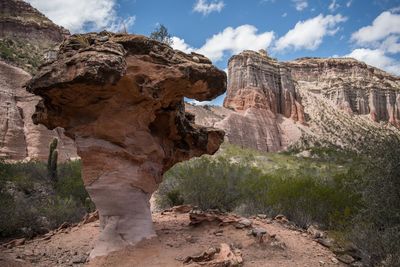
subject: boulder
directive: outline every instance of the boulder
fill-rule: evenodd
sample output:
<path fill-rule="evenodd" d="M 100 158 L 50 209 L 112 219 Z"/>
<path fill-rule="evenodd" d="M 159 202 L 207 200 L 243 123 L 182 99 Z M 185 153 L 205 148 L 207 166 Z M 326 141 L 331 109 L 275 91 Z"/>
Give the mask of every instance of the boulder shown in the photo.
<path fill-rule="evenodd" d="M 61 44 L 57 57 L 53 62 L 42 66 L 37 74 L 29 83 L 27 87 L 28 91 L 43 98 L 36 107 L 33 120 L 36 124 L 40 123 L 51 129 L 63 127 L 67 136 L 75 140 L 78 154 L 82 159 L 84 184 L 99 212 L 101 231 L 99 239 L 89 257 L 104 255 L 155 235 L 151 217 L 149 199 L 162 180 L 162 175 L 176 163 L 203 154 L 214 154 L 223 140 L 224 131 L 195 125 L 192 117 L 185 113 L 183 97 L 191 98 L 201 101 L 210 100 L 226 91 L 226 74 L 214 67 L 208 59 L 198 54 L 187 54 L 173 49 L 167 45 L 139 35 L 115 34 L 103 32 L 99 34 L 72 35 Z"/>

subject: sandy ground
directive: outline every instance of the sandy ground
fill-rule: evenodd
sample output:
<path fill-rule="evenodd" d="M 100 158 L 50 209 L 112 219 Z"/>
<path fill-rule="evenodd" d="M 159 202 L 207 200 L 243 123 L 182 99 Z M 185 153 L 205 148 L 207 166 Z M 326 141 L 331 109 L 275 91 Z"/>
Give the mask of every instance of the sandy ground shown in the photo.
<path fill-rule="evenodd" d="M 255 237 L 248 235 L 248 229 L 236 229 L 233 225 L 221 226 L 216 223 L 204 223 L 198 226 L 189 226 L 189 215 L 170 212 L 162 214 L 158 212 L 153 214 L 153 219 L 158 237 L 144 241 L 133 247 L 128 247 L 123 250 L 112 253 L 106 257 L 98 257 L 86 263 L 86 259 L 99 233 L 99 221 L 64 229 L 52 235 L 37 238 L 26 242 L 22 245 L 9 249 L 1 249 L 0 254 L 0 267 L 17 266 L 106 266 L 112 267 L 117 266 L 135 266 L 144 267 L 161 266 L 165 267 L 186 266 L 183 262 L 184 257 L 195 255 L 204 251 L 212 246 L 217 247 L 223 242 L 241 251 L 244 262 L 243 266 L 255 267 L 266 266 L 298 266 L 302 267 L 323 266 L 346 266 L 337 262 L 333 253 L 312 239 L 310 235 L 299 230 L 290 229 L 277 221 L 253 218 L 253 226 L 265 228 L 269 235 L 276 235 L 276 238 L 286 244 L 285 248 L 268 244 L 260 244 Z"/>

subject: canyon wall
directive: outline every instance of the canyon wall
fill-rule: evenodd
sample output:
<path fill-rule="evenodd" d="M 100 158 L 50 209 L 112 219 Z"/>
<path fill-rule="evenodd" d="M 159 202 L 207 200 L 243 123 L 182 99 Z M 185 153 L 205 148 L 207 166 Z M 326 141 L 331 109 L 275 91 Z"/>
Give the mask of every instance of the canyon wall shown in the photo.
<path fill-rule="evenodd" d="M 348 58 L 304 58 L 288 62 L 279 62 L 267 56 L 265 52 L 245 51 L 229 59 L 228 91 L 223 107 L 208 106 L 204 108 L 199 106 L 189 106 L 188 110 L 196 114 L 196 121 L 201 124 L 210 125 L 224 129 L 227 141 L 243 147 L 248 147 L 264 151 L 280 151 L 292 146 L 299 148 L 308 146 L 326 144 L 354 149 L 362 138 L 364 143 L 370 142 L 390 131 L 399 132 L 400 78 L 356 60 Z"/>
<path fill-rule="evenodd" d="M 64 161 L 70 158 L 77 157 L 75 145 L 71 139 L 65 137 L 60 127 L 51 131 L 42 126 L 33 125 L 31 117 L 40 98 L 27 92 L 24 87 L 25 83 L 31 79 L 31 74 L 36 72 L 37 67 L 45 60 L 44 53 L 49 49 L 57 48 L 57 44 L 69 33 L 64 29 L 56 25 L 27 3 L 19 0 L 2 0 L 0 4 L 1 9 L 0 24 L 0 159 L 17 160 L 47 160 L 49 145 L 53 138 L 59 138 L 59 160 Z"/>
<path fill-rule="evenodd" d="M 72 140 L 64 136 L 63 129 L 57 128 L 51 131 L 40 125 L 34 125 L 31 118 L 35 110 L 35 106 L 38 102 L 40 98 L 26 91 L 24 87 L 25 83 L 31 79 L 31 75 L 19 68 L 10 65 L 0 61 L 0 159 L 17 160 L 25 160 L 36 159 L 45 161 L 48 157 L 49 143 L 55 138 L 59 139 L 58 145 L 59 157 L 60 162 L 72 158 L 77 157 L 75 145 Z"/>
<path fill-rule="evenodd" d="M 286 66 L 267 56 L 265 52 L 244 51 L 230 58 L 228 65 L 228 90 L 227 95 L 224 101 L 224 107 L 231 108 L 237 111 L 244 111 L 249 108 L 253 108 L 271 111 L 274 114 L 281 114 L 295 121 L 304 122 L 304 115 L 299 94 L 296 90 L 290 71 Z"/>
<path fill-rule="evenodd" d="M 400 114 L 400 78 L 351 58 L 333 58 L 329 59 L 313 58 L 304 58 L 285 63 L 291 71 L 291 75 L 297 82 L 299 90 L 305 90 L 322 95 L 350 114 L 360 115 L 364 115 L 368 114 L 373 121 L 378 122 L 388 122 L 396 126 L 400 126 L 399 122 Z"/>
<path fill-rule="evenodd" d="M 304 126 L 304 114 L 299 93 L 296 88 L 289 69 L 284 65 L 269 57 L 265 51 L 245 51 L 229 59 L 228 72 L 228 88 L 226 97 L 224 101 L 224 107 L 213 107 L 206 111 L 201 111 L 201 107 L 188 106 L 188 110 L 196 114 L 195 118 L 198 123 L 220 128 L 225 131 L 227 141 L 240 146 L 265 151 L 279 151 L 285 149 L 292 143 L 298 140 L 301 136 L 301 130 Z"/>

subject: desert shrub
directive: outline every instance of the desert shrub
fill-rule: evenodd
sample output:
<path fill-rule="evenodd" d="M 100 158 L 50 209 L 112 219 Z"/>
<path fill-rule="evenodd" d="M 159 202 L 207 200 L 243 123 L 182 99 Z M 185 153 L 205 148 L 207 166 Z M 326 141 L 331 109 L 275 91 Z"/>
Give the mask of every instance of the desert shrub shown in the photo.
<path fill-rule="evenodd" d="M 81 177 L 81 161 L 72 161 L 68 162 L 59 164 L 58 179 L 55 190 L 58 196 L 67 199 L 71 198 L 76 201 L 85 208 L 87 212 L 92 212 L 95 208 L 93 203 L 90 199 L 89 195 L 86 190 L 84 186 L 83 181 Z"/>
<path fill-rule="evenodd" d="M 243 178 L 254 174 L 255 170 L 244 165 L 240 164 L 232 164 L 229 160 L 221 158 L 213 159 L 207 156 L 204 156 L 197 159 L 177 164 L 175 167 L 165 174 L 165 182 L 160 186 L 159 193 L 159 202 L 163 207 L 167 204 L 172 204 L 168 197 L 171 193 L 178 194 L 182 199 L 184 203 L 190 203 L 204 209 L 218 209 L 226 211 L 231 211 L 237 206 L 241 199 L 240 185 Z"/>
<path fill-rule="evenodd" d="M 30 237 L 47 231 L 57 227 L 64 222 L 69 222 L 71 223 L 79 221 L 85 213 L 94 210 L 94 206 L 89 197 L 83 185 L 81 177 L 81 166 L 80 161 L 73 161 L 60 164 L 58 171 L 58 180 L 56 184 L 51 181 L 47 175 L 47 169 L 46 164 L 39 162 L 29 162 L 7 163 L 0 161 L 0 237 L 21 236 L 26 236 Z"/>
<path fill-rule="evenodd" d="M 302 227 L 306 227 L 312 223 L 317 223 L 327 228 L 332 229 L 336 228 L 349 222 L 359 208 L 361 204 L 360 196 L 349 188 L 344 187 L 339 180 L 335 178 L 326 180 L 322 178 L 314 177 L 300 174 L 287 176 L 274 174 L 270 179 L 270 184 L 266 196 L 265 207 L 274 215 L 279 213 L 284 214 L 292 221 Z"/>
<path fill-rule="evenodd" d="M 283 214 L 300 226 L 305 227 L 313 222 L 329 228 L 345 227 L 351 220 L 360 208 L 362 203 L 360 194 L 352 188 L 360 178 L 361 174 L 358 170 L 347 166 L 331 164 L 331 156 L 326 160 L 320 158 L 316 161 L 312 159 L 303 159 L 288 155 L 272 155 L 232 146 L 224 145 L 221 152 L 213 157 L 205 156 L 176 165 L 166 174 L 158 192 L 158 200 L 162 207 L 176 204 L 171 199 L 171 195 L 182 198 L 182 202 L 198 206 L 203 209 L 211 209 L 215 208 L 225 211 L 233 211 L 248 215 L 259 213 L 266 213 L 272 216 Z M 339 161 L 343 164 L 349 162 L 348 154 L 346 161 Z"/>
<path fill-rule="evenodd" d="M 83 205 L 81 204 L 75 199 L 72 196 L 64 198 L 59 196 L 49 199 L 41 208 L 40 213 L 43 217 L 47 219 L 50 229 L 56 228 L 65 222 L 70 223 L 78 222 L 85 215 L 86 211 Z"/>
<path fill-rule="evenodd" d="M 363 251 L 365 263 L 369 265 L 400 266 L 400 138 L 396 135 L 391 135 L 383 138 L 372 147 L 365 147 L 363 153 L 368 156 L 369 160 L 365 165 L 366 169 L 366 173 L 361 185 L 365 204 L 361 212 L 354 218 L 350 239 Z"/>

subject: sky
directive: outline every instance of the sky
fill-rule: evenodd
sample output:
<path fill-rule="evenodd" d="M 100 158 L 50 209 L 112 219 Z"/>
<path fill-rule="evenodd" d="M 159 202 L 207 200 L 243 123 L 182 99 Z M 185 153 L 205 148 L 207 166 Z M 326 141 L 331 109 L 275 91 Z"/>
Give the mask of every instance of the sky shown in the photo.
<path fill-rule="evenodd" d="M 160 23 L 166 26 L 173 39 L 173 48 L 188 52 L 195 52 L 203 54 L 210 58 L 217 67 L 226 70 L 228 58 L 246 49 L 255 50 L 266 49 L 269 55 L 281 61 L 287 61 L 302 57 L 352 57 L 396 75 L 400 76 L 400 0 L 26 0 L 56 23 L 68 29 L 73 33 L 104 30 L 117 31 L 126 30 L 130 33 L 149 35 Z M 211 103 L 220 105 L 224 97 L 219 97 Z"/>

